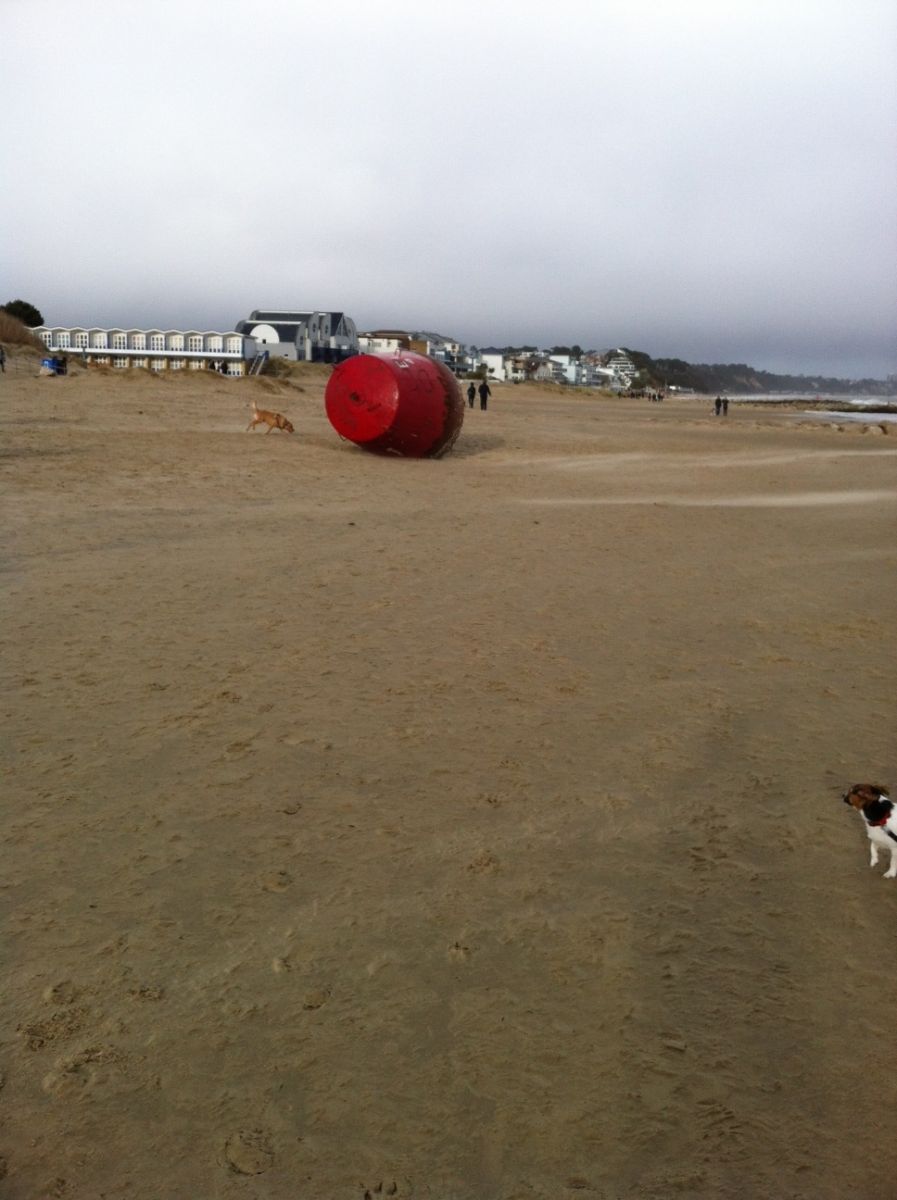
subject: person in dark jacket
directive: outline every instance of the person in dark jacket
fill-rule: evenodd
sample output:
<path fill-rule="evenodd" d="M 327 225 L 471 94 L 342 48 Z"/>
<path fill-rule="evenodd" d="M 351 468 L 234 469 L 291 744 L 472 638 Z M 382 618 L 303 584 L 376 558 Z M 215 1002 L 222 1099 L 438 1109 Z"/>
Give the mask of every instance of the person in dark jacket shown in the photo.
<path fill-rule="evenodd" d="M 480 409 L 484 411 L 487 409 L 487 404 L 491 391 L 487 383 L 484 379 L 479 386 L 478 391 L 480 399 Z"/>
<path fill-rule="evenodd" d="M 467 396 L 469 407 L 473 408 L 476 394 L 476 389 L 475 384 L 471 381 L 467 390 Z"/>

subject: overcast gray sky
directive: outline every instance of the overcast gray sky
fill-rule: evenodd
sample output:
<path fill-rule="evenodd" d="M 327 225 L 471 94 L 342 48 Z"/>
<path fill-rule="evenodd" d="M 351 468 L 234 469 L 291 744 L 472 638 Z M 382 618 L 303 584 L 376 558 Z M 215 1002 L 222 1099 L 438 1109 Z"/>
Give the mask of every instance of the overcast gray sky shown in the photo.
<path fill-rule="evenodd" d="M 770 370 L 880 377 L 897 369 L 897 3 L 881 0 L 408 0 L 326 4 L 303 0 L 2 0 L 0 292 L 35 303 L 49 323 L 228 329 L 255 307 L 344 309 L 360 326 L 433 329 L 477 345 L 576 343 L 600 349 L 621 345 L 696 362 L 745 362 Z"/>

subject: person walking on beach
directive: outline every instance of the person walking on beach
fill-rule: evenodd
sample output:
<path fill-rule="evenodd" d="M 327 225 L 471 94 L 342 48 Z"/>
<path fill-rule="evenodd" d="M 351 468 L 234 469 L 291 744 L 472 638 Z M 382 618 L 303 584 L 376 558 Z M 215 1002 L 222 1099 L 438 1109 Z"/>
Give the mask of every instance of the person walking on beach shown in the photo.
<path fill-rule="evenodd" d="M 725 417 L 728 413 L 729 402 L 727 397 L 722 397 L 722 412 Z"/>
<path fill-rule="evenodd" d="M 471 381 L 467 390 L 467 395 L 469 407 L 473 409 L 476 393 L 476 389 L 475 384 Z"/>
<path fill-rule="evenodd" d="M 480 407 L 481 411 L 485 411 L 487 408 L 488 397 L 492 394 L 487 382 L 484 379 L 479 386 L 478 390 L 480 399 Z"/>
<path fill-rule="evenodd" d="M 4 347 L 0 344 L 0 372 L 5 373 L 5 366 L 6 356 Z"/>
<path fill-rule="evenodd" d="M 719 416 L 721 411 L 722 405 L 722 400 L 720 396 L 717 396 L 714 406 L 715 410 L 715 415 Z"/>

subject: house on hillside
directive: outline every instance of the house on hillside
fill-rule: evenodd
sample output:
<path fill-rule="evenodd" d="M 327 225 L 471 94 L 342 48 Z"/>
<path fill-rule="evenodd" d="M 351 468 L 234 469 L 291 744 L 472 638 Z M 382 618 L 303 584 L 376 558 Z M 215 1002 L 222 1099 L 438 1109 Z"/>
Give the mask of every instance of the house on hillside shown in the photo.
<path fill-rule="evenodd" d="M 470 359 L 463 345 L 456 341 L 434 332 L 419 331 L 411 335 L 411 350 L 425 355 L 443 363 L 454 373 L 461 373 L 470 367 Z"/>
<path fill-rule="evenodd" d="M 581 362 L 581 385 L 611 389 L 618 383 L 618 377 L 614 370 L 601 366 L 598 362 L 585 361 Z"/>
<path fill-rule="evenodd" d="M 551 369 L 553 381 L 561 384 L 576 385 L 581 382 L 581 367 L 580 360 L 568 354 L 551 354 L 548 359 Z"/>
<path fill-rule="evenodd" d="M 480 361 L 486 368 L 488 377 L 496 381 L 518 383 L 537 378 L 551 378 L 551 368 L 545 364 L 543 357 L 536 353 L 529 352 L 513 354 L 489 346 L 479 352 Z"/>
<path fill-rule="evenodd" d="M 358 338 L 360 352 L 374 354 L 385 354 L 396 353 L 401 350 L 411 350 L 412 335 L 405 331 L 384 329 L 359 333 Z"/>
<path fill-rule="evenodd" d="M 358 337 L 360 352 L 385 355 L 408 351 L 423 355 L 445 364 L 454 373 L 459 374 L 471 369 L 474 361 L 464 345 L 454 340 L 433 332 L 382 329 L 360 333 Z"/>
<path fill-rule="evenodd" d="M 237 331 L 253 339 L 261 351 L 267 351 L 271 357 L 280 357 L 295 361 L 338 362 L 359 352 L 359 339 L 354 321 L 342 312 L 279 310 L 254 310 L 248 318 L 237 323 Z"/>
<path fill-rule="evenodd" d="M 507 378 L 505 365 L 506 357 L 503 351 L 490 347 L 481 350 L 479 356 L 481 365 L 485 366 L 488 377 L 500 382 L 505 382 Z"/>
<path fill-rule="evenodd" d="M 629 388 L 638 373 L 638 369 L 627 353 L 620 348 L 607 354 L 604 365 L 613 372 L 616 378 L 614 385 L 624 389 Z"/>
<path fill-rule="evenodd" d="M 505 360 L 505 376 L 509 381 L 518 383 L 537 378 L 537 374 L 543 365 L 543 358 L 537 353 L 528 353 L 507 356 Z"/>

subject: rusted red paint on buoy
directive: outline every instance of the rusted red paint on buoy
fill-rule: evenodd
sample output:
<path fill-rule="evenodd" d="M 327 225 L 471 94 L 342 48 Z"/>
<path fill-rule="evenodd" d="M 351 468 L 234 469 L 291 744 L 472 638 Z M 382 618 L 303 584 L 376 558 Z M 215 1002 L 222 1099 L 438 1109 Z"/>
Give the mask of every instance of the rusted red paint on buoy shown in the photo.
<path fill-rule="evenodd" d="M 340 436 L 372 452 L 412 457 L 438 457 L 450 449 L 459 435 L 464 417 L 464 403 L 453 374 L 441 363 L 413 352 L 399 352 L 393 355 L 358 355 L 344 361 L 332 373 L 325 392 L 325 407 L 331 424 Z"/>

